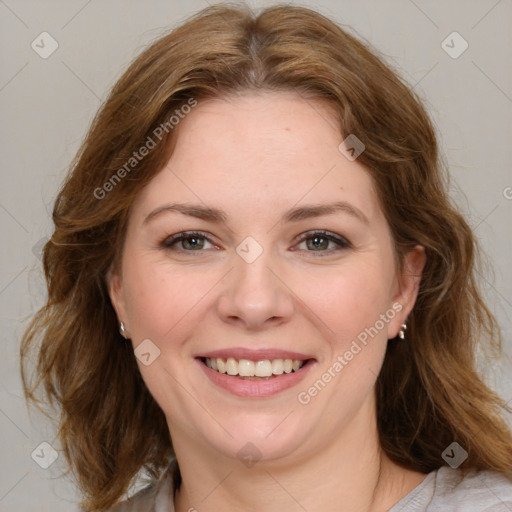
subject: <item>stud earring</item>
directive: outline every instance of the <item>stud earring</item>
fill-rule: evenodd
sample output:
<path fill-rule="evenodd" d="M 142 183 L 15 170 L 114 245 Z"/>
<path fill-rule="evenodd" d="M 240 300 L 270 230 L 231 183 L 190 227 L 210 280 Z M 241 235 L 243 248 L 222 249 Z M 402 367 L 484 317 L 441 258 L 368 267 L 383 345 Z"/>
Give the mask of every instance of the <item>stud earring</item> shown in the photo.
<path fill-rule="evenodd" d="M 120 326 L 119 329 L 122 336 L 126 339 L 127 339 L 126 330 L 125 326 L 123 322 L 120 322 Z"/>
<path fill-rule="evenodd" d="M 405 331 L 407 330 L 407 326 L 404 322 L 402 325 L 401 323 L 401 329 L 398 334 L 398 337 L 403 340 L 404 338 L 405 340 Z"/>

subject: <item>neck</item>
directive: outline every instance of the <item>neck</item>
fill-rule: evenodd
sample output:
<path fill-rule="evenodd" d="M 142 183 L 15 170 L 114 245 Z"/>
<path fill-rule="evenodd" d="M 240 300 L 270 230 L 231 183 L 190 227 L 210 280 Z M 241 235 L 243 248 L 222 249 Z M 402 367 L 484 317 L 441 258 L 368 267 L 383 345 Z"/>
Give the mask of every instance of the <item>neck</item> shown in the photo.
<path fill-rule="evenodd" d="M 284 510 L 363 512 L 385 512 L 421 482 L 426 475 L 402 468 L 391 461 L 380 449 L 375 421 L 368 425 L 368 415 L 362 414 L 359 422 L 357 417 L 342 433 L 323 445 L 319 443 L 299 457 L 295 454 L 286 459 L 267 460 L 263 458 L 250 468 L 243 465 L 238 459 L 217 455 L 197 447 L 197 443 L 174 443 L 182 477 L 182 484 L 175 496 L 176 512 L 200 511 L 205 512 L 228 512 L 242 510 L 250 512 L 276 512 Z"/>

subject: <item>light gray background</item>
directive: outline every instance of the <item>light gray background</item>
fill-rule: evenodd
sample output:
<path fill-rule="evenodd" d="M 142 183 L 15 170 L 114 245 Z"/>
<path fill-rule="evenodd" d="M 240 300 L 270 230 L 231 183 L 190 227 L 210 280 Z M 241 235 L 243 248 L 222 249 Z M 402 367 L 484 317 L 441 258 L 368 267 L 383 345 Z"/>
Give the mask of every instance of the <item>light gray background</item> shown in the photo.
<path fill-rule="evenodd" d="M 62 456 L 49 469 L 43 470 L 30 456 L 43 440 L 57 447 L 53 430 L 35 412 L 30 418 L 23 400 L 18 367 L 19 339 L 28 318 L 43 303 L 44 289 L 39 260 L 39 241 L 51 233 L 50 208 L 65 172 L 103 98 L 133 57 L 167 29 L 174 27 L 188 15 L 208 5 L 206 0 L 155 0 L 144 2 L 113 0 L 0 0 L 1 65 L 0 69 L 1 145 L 0 223 L 2 231 L 0 282 L 1 355 L 0 362 L 0 512 L 75 511 L 73 486 L 60 477 Z M 361 0 L 301 2 L 349 26 L 381 51 L 425 100 L 442 137 L 442 143 L 452 174 L 452 191 L 489 256 L 489 271 L 483 278 L 488 299 L 502 326 L 506 351 L 511 354 L 512 273 L 510 269 L 512 200 L 511 145 L 512 111 L 512 0 Z M 511 369 L 488 359 L 482 364 L 486 380 L 508 400 L 512 400 L 512 379 L 506 375 Z M 60 44 L 50 58 L 42 59 L 31 47 L 31 42 L 45 30 Z M 470 46 L 457 60 L 450 57 L 440 44 L 453 31 L 458 31 Z M 272 2 L 254 2 L 250 5 L 263 6 Z"/>

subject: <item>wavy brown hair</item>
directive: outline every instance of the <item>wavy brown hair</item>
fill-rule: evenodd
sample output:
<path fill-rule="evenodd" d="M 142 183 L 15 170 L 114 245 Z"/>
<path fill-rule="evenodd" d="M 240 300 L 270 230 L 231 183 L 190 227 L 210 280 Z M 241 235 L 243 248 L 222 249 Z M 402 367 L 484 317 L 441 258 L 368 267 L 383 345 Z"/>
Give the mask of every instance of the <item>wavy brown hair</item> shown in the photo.
<path fill-rule="evenodd" d="M 371 174 L 394 239 L 399 269 L 405 253 L 419 243 L 426 249 L 427 259 L 416 304 L 410 316 L 407 342 L 390 342 L 377 386 L 378 424 L 381 445 L 388 456 L 403 467 L 427 473 L 445 464 L 440 454 L 455 440 L 469 453 L 462 469 L 493 470 L 512 478 L 512 437 L 502 414 L 505 403 L 483 383 L 476 370 L 475 353 L 479 344 L 500 350 L 498 325 L 482 300 L 476 281 L 478 254 L 475 239 L 467 223 L 448 199 L 446 169 L 438 154 L 435 130 L 419 98 L 367 44 L 320 14 L 302 7 L 274 6 L 256 14 L 246 7 L 219 5 L 202 11 L 145 50 L 121 77 L 99 111 L 59 193 L 53 210 L 54 232 L 44 249 L 43 262 L 48 291 L 47 302 L 32 320 L 21 343 L 22 374 L 27 398 L 39 404 L 52 404 L 59 412 L 59 440 L 84 496 L 83 506 L 90 511 L 108 508 L 127 492 L 141 468 L 158 477 L 174 452 L 164 415 L 141 379 L 131 345 L 123 342 L 105 282 L 109 271 L 117 268 L 131 204 L 135 196 L 167 162 L 180 127 L 169 128 L 157 145 L 118 181 L 111 178 L 170 116 L 189 102 L 247 91 L 294 91 L 308 100 L 327 102 L 339 118 L 340 141 L 348 134 L 355 134 L 367 148 L 358 158 Z M 29 378 L 29 352 L 37 351 L 36 373 Z"/>

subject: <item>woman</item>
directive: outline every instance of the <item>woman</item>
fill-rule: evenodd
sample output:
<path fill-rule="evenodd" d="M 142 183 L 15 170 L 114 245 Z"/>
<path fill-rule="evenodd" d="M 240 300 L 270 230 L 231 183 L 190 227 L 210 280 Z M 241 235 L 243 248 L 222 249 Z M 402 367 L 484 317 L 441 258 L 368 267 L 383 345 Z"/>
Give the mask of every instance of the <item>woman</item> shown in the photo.
<path fill-rule="evenodd" d="M 415 94 L 368 48 L 323 16 L 302 7 L 269 7 L 257 16 L 243 8 L 219 6 L 204 10 L 145 51 L 122 76 L 98 114 L 56 202 L 54 212 L 55 232 L 43 251 L 49 298 L 28 329 L 22 344 L 23 362 L 38 339 L 38 380 L 25 383 L 28 398 L 35 401 L 39 385 L 61 410 L 59 440 L 84 494 L 85 510 L 176 511 L 261 510 L 353 511 L 512 510 L 512 436 L 500 413 L 506 404 L 483 384 L 475 369 L 474 351 L 481 340 L 499 348 L 499 337 L 494 318 L 483 303 L 475 279 L 475 241 L 470 229 L 448 199 L 433 126 Z M 131 499 L 118 505 L 142 469 L 150 474 L 152 483 Z"/>

